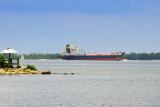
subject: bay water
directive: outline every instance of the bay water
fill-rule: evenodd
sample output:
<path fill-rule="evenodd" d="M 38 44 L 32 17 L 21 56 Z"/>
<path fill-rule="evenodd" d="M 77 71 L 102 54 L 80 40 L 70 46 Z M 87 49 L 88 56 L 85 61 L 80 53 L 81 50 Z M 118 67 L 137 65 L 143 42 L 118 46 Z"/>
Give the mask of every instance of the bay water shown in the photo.
<path fill-rule="evenodd" d="M 58 73 L 60 74 L 44 75 L 10 75 L 0 76 L 0 107 L 160 107 L 160 61 L 98 61 L 77 61 L 55 60 L 25 60 L 21 62 L 21 66 L 25 66 L 29 64 L 34 65 L 41 70 L 48 70 L 54 73 Z M 74 73 L 74 75 L 64 75 L 64 73 Z"/>

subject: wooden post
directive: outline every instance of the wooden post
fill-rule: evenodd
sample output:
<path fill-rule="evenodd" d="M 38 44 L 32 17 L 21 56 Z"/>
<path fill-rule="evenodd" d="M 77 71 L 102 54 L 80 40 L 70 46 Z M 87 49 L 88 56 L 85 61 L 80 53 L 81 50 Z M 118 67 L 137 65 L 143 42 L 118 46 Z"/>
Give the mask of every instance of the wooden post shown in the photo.
<path fill-rule="evenodd" d="M 8 60 L 8 66 L 9 68 L 12 67 L 12 59 L 10 57 Z"/>
<path fill-rule="evenodd" d="M 17 69 L 19 66 L 19 57 L 17 60 Z"/>

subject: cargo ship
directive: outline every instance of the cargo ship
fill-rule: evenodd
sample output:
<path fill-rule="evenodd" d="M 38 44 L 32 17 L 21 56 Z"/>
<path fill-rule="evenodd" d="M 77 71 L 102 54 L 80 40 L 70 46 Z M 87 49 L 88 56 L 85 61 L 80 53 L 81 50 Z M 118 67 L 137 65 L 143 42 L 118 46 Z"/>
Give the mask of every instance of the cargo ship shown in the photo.
<path fill-rule="evenodd" d="M 65 48 L 65 52 L 62 53 L 61 56 L 62 59 L 71 60 L 99 60 L 114 61 L 120 61 L 124 59 L 124 58 L 121 57 L 126 53 L 124 52 L 113 52 L 107 53 L 109 52 L 105 53 L 86 53 L 84 52 L 80 53 L 79 50 L 80 50 L 79 48 L 69 44 L 67 44 Z"/>

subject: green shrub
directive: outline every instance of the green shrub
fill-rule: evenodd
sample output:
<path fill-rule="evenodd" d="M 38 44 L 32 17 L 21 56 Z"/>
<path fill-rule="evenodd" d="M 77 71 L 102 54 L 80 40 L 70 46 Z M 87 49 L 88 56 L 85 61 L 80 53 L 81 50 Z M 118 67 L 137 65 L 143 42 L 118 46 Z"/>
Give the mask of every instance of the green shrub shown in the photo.
<path fill-rule="evenodd" d="M 27 65 L 27 67 L 25 68 L 32 70 L 37 70 L 34 65 Z"/>
<path fill-rule="evenodd" d="M 4 67 L 4 58 L 0 53 L 0 68 L 3 67 Z"/>

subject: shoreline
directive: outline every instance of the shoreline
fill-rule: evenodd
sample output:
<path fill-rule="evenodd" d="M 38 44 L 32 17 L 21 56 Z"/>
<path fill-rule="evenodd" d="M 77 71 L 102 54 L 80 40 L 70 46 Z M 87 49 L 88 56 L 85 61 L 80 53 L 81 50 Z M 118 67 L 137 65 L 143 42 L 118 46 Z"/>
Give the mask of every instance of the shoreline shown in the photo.
<path fill-rule="evenodd" d="M 75 73 L 55 73 L 50 71 L 46 71 L 42 70 L 44 71 L 40 70 L 32 70 L 24 68 L 0 68 L 0 75 L 39 75 L 37 74 L 42 75 L 52 75 L 50 74 L 57 75 L 57 74 L 64 75 L 75 75 Z"/>
<path fill-rule="evenodd" d="M 24 68 L 0 68 L 0 75 L 22 75 L 23 74 L 27 75 L 32 74 L 30 75 L 41 74 L 51 74 L 51 72 L 49 71 L 33 70 L 32 70 Z"/>
<path fill-rule="evenodd" d="M 0 68 L 0 75 L 14 75 L 27 74 L 40 74 L 41 72 L 37 70 L 32 70 L 24 68 Z"/>

